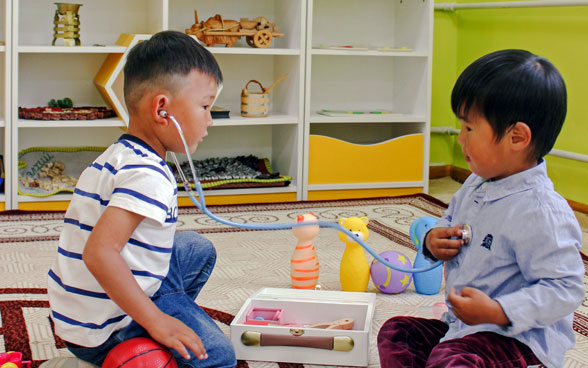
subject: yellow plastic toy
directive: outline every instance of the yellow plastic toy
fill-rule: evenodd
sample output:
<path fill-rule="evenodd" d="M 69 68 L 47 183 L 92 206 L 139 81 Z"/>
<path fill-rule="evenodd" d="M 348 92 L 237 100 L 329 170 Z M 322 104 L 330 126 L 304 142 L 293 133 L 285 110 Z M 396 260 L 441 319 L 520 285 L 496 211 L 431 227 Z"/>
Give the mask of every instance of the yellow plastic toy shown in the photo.
<path fill-rule="evenodd" d="M 340 269 L 340 280 L 342 291 L 366 292 L 368 286 L 370 275 L 370 268 L 368 260 L 362 247 L 347 235 L 340 231 L 339 238 L 347 245 L 341 260 Z M 359 217 L 341 218 L 338 223 L 352 232 L 356 236 L 366 242 L 369 236 L 369 231 L 367 227 L 369 220 L 365 217 Z"/>

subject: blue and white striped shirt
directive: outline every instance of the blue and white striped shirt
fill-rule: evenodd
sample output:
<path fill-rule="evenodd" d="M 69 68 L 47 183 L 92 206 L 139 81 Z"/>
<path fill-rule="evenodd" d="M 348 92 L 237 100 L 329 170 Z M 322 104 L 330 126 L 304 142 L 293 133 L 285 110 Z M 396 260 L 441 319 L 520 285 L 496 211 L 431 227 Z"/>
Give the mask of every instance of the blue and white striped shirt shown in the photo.
<path fill-rule="evenodd" d="M 177 186 L 170 168 L 164 160 L 143 141 L 126 133 L 94 161 L 80 176 L 73 196 L 65 216 L 65 223 L 60 238 L 57 258 L 49 272 L 48 291 L 52 317 L 57 335 L 68 342 L 87 347 L 97 346 L 106 341 L 112 332 L 129 324 L 131 320 L 107 295 L 86 267 L 81 256 L 92 229 L 108 206 L 113 206 L 146 216 L 133 233 L 121 253 L 140 286 L 149 297 L 155 293 L 168 272 L 177 218 Z"/>
<path fill-rule="evenodd" d="M 464 287 L 477 288 L 499 302 L 512 325 L 506 328 L 491 324 L 468 325 L 457 319 L 451 310 L 441 318 L 449 324 L 449 329 L 442 341 L 458 338 L 482 331 L 490 331 L 514 338 L 529 346 L 542 363 L 549 367 L 562 367 L 565 353 L 575 345 L 575 336 L 572 328 L 573 314 L 584 298 L 583 276 L 585 271 L 579 252 L 582 243 L 581 230 L 574 214 L 564 198 L 556 193 L 546 171 L 546 163 L 542 163 L 532 168 L 497 181 L 487 180 L 472 174 L 454 196 L 445 214 L 435 227 L 445 227 L 468 223 L 473 231 L 470 243 L 463 247 L 456 257 L 445 263 L 446 293 L 453 287 L 459 292 Z"/>

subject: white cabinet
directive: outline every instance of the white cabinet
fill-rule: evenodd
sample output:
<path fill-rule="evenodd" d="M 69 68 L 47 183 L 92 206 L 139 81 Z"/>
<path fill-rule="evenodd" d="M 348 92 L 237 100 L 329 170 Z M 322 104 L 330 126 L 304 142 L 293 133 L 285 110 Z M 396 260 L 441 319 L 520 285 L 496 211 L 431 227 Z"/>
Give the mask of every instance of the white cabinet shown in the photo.
<path fill-rule="evenodd" d="M 207 137 L 194 155 L 194 159 L 252 154 L 269 160 L 274 170 L 293 178 L 291 185 L 280 187 L 263 187 L 206 191 L 208 203 L 234 203 L 333 198 L 395 194 L 427 190 L 430 110 L 433 0 L 158 0 L 109 0 L 85 2 L 79 10 L 81 46 L 63 46 L 61 38 L 52 46 L 55 3 L 36 0 L 4 0 L 4 10 L 6 47 L 0 47 L 4 90 L 0 92 L 0 128 L 7 169 L 7 192 L 0 199 L 8 209 L 65 209 L 70 198 L 67 193 L 41 198 L 18 194 L 18 152 L 31 147 L 107 146 L 119 136 L 127 123 L 118 118 L 89 121 L 39 121 L 18 119 L 18 107 L 42 107 L 51 99 L 71 98 L 75 105 L 105 106 L 105 101 L 92 81 L 110 53 L 124 53 L 125 48 L 115 44 L 121 34 L 149 34 L 168 29 L 183 32 L 195 23 L 194 10 L 202 22 L 218 13 L 225 19 L 264 17 L 279 26 L 283 37 L 275 37 L 269 48 L 251 48 L 243 37 L 233 47 L 215 46 L 209 48 L 219 62 L 224 78 L 224 88 L 216 104 L 230 110 L 230 119 L 215 119 Z M 354 154 L 356 147 L 361 157 L 367 145 L 377 147 L 359 162 L 364 171 L 370 168 L 369 162 L 381 164 L 382 175 L 317 178 L 316 173 L 339 167 L 324 159 L 320 151 L 331 145 L 316 143 L 321 136 L 336 139 L 334 148 L 326 156 L 348 160 L 337 153 Z M 257 80 L 267 87 L 285 73 L 287 77 L 271 91 L 269 117 L 245 118 L 240 115 L 241 92 L 249 80 Z M 340 110 L 389 110 L 388 114 L 353 115 L 336 117 L 317 114 L 319 109 Z M 379 143 L 386 143 L 383 153 L 393 157 L 382 161 L 378 156 Z M 354 171 L 354 167 L 345 164 L 340 172 Z M 337 146 L 339 141 L 351 142 L 352 147 Z M 190 204 L 181 194 L 180 205 Z M 356 49 L 334 47 L 354 45 Z"/>
<path fill-rule="evenodd" d="M 433 0 L 392 1 L 388 0 L 357 1 L 351 0 L 309 0 L 306 61 L 305 130 L 305 199 L 323 199 L 400 194 L 427 190 L 428 169 L 432 51 Z M 327 115 L 317 114 L 322 109 L 343 113 Z"/>

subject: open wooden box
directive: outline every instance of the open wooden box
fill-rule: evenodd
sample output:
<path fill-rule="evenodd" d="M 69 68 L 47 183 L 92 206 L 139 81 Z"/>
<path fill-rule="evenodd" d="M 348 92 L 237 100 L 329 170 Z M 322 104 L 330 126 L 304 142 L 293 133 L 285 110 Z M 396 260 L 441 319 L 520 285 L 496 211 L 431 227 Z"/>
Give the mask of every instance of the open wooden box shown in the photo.
<path fill-rule="evenodd" d="M 230 326 L 230 336 L 238 359 L 245 360 L 355 366 L 367 366 L 369 358 L 369 345 L 372 321 L 375 305 L 375 294 L 337 291 L 284 289 L 280 288 L 263 288 L 246 300 Z M 246 319 L 256 310 L 273 310 L 279 310 L 280 318 L 279 323 L 260 324 Z M 310 325 L 338 320 L 350 317 L 355 322 L 351 330 L 315 328 L 307 327 Z"/>

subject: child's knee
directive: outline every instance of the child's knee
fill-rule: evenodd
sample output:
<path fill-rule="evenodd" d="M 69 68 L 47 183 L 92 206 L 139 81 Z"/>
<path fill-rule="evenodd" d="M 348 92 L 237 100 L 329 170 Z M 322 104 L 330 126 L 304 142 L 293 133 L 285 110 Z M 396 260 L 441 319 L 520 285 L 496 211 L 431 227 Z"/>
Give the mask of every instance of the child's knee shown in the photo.
<path fill-rule="evenodd" d="M 174 239 L 174 246 L 181 252 L 187 251 L 192 252 L 196 250 L 200 253 L 205 254 L 209 254 L 212 256 L 216 256 L 216 251 L 212 242 L 208 239 L 196 232 L 192 231 L 185 231 L 181 232 L 176 232 Z"/>

